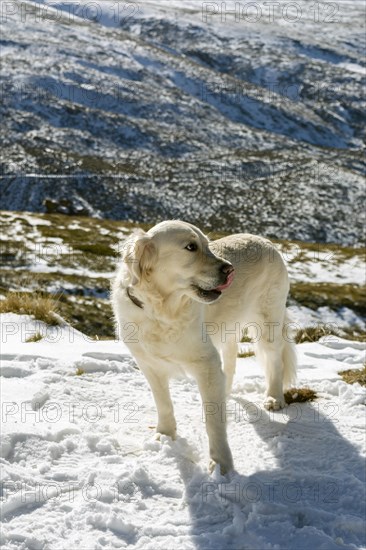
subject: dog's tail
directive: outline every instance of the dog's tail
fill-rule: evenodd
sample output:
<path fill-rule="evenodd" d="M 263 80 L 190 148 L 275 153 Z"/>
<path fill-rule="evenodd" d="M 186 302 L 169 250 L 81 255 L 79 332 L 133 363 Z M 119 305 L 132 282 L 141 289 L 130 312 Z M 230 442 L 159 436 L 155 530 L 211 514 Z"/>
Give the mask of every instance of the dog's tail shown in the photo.
<path fill-rule="evenodd" d="M 285 337 L 282 354 L 283 368 L 283 383 L 284 389 L 288 389 L 296 383 L 297 369 L 297 358 L 294 340 L 294 335 L 288 333 L 291 332 L 287 330 L 291 321 L 286 311 L 285 320 L 285 329 L 284 334 L 286 334 L 286 339 Z"/>

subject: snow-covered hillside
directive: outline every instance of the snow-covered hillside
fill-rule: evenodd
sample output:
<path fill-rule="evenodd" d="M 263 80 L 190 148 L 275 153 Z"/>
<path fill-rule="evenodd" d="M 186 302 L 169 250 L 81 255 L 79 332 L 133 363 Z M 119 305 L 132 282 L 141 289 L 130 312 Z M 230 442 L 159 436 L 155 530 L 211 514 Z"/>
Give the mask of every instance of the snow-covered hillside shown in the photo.
<path fill-rule="evenodd" d="M 147 383 L 122 343 L 113 341 L 95 342 L 68 326 L 51 327 L 32 321 L 29 316 L 2 315 L 2 360 L 1 364 L 2 430 L 1 450 L 3 527 L 1 541 L 3 550 L 43 550 L 131 548 L 145 550 L 214 550 L 248 548 L 255 550 L 292 548 L 332 550 L 365 548 L 365 415 L 365 388 L 343 382 L 337 372 L 351 368 L 360 368 L 364 359 L 361 343 L 332 338 L 315 343 L 298 345 L 299 363 L 299 387 L 306 385 L 317 392 L 318 398 L 313 403 L 293 404 L 281 412 L 269 413 L 261 407 L 264 389 L 262 373 L 254 358 L 240 359 L 232 395 L 227 404 L 228 430 L 236 471 L 224 479 L 216 470 L 212 476 L 207 473 L 207 441 L 198 391 L 192 380 L 177 380 L 172 385 L 179 435 L 175 442 L 164 436 L 159 443 L 154 437 L 156 411 Z M 37 343 L 24 343 L 36 331 L 45 338 Z"/>
<path fill-rule="evenodd" d="M 74 326 L 91 336 L 112 338 L 114 333 L 111 310 L 108 299 L 111 280 L 115 272 L 117 252 L 123 240 L 136 227 L 147 229 L 144 225 L 83 217 L 55 214 L 51 215 L 0 211 L 1 234 L 0 245 L 0 298 L 9 291 L 38 292 L 56 297 L 60 313 Z M 365 249 L 315 243 L 305 243 L 289 241 L 277 241 L 277 246 L 289 270 L 291 285 L 289 303 L 292 318 L 298 329 L 321 326 L 342 336 L 351 335 L 360 337 L 365 331 L 366 292 L 365 287 Z M 212 239 L 218 238 L 219 234 L 210 234 Z"/>
<path fill-rule="evenodd" d="M 43 2 L 2 0 L 2 136 L 2 206 L 9 210 L 58 211 L 150 223 L 172 217 L 187 218 L 187 212 L 194 223 L 218 230 L 255 232 L 271 237 L 356 245 L 362 242 L 364 160 L 363 156 L 364 122 L 364 3 L 354 0 L 342 0 L 335 3 L 286 2 L 218 2 L 150 0 L 145 2 Z M 226 17 L 222 10 L 232 10 Z"/>

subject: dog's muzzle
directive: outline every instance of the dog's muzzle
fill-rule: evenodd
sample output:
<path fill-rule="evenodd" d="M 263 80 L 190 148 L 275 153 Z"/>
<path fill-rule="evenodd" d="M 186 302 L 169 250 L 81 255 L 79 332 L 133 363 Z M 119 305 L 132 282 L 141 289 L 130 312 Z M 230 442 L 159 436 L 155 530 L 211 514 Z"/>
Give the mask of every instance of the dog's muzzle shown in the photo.
<path fill-rule="evenodd" d="M 221 295 L 223 291 L 230 287 L 234 279 L 234 268 L 230 263 L 225 263 L 220 270 L 225 276 L 225 281 L 216 287 L 209 289 L 205 289 L 196 285 L 195 289 L 197 294 L 201 300 L 208 302 L 212 302 L 218 299 Z"/>

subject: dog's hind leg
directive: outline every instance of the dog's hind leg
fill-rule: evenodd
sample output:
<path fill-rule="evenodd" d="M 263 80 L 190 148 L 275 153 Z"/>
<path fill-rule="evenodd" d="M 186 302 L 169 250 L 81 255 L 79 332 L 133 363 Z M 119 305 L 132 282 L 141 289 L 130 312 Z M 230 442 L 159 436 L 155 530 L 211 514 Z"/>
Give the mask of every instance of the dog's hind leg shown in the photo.
<path fill-rule="evenodd" d="M 264 402 L 264 407 L 268 409 L 278 410 L 285 406 L 283 380 L 284 376 L 283 353 L 284 340 L 282 336 L 283 320 L 282 313 L 276 316 L 262 316 L 259 323 L 260 335 L 255 345 L 255 352 L 258 359 L 264 368 L 266 381 L 266 398 Z"/>
<path fill-rule="evenodd" d="M 278 282 L 271 282 L 265 287 L 258 300 L 252 316 L 258 329 L 258 335 L 255 346 L 257 357 L 264 367 L 266 380 L 266 398 L 264 402 L 265 408 L 277 410 L 285 406 L 284 389 L 293 383 L 296 373 L 296 356 L 293 343 L 289 342 L 286 334 L 288 318 L 286 311 L 286 299 L 288 291 L 288 280 L 284 265 L 277 275 Z"/>
<path fill-rule="evenodd" d="M 285 404 L 283 388 L 283 375 L 282 352 L 282 346 L 279 347 L 277 342 L 275 343 L 271 343 L 267 341 L 261 341 L 256 348 L 256 353 L 265 370 L 266 386 L 266 397 L 264 403 L 264 408 L 276 410 L 283 408 Z"/>
<path fill-rule="evenodd" d="M 176 438 L 176 421 L 174 415 L 174 411 L 169 389 L 169 379 L 165 376 L 159 376 L 150 368 L 141 368 L 149 383 L 152 390 L 158 413 L 158 424 L 156 430 L 157 433 L 167 435 L 174 439 Z"/>

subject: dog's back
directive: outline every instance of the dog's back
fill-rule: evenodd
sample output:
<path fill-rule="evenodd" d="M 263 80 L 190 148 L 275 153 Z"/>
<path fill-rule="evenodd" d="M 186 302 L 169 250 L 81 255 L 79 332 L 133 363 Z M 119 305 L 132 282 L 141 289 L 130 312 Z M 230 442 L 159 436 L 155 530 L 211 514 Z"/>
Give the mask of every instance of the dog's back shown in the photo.
<path fill-rule="evenodd" d="M 209 334 L 215 346 L 221 351 L 227 380 L 227 393 L 230 390 L 235 370 L 238 344 L 245 333 L 252 338 L 258 358 L 263 365 L 267 380 L 267 394 L 266 407 L 271 408 L 279 408 L 284 406 L 283 390 L 294 382 L 296 371 L 296 357 L 293 344 L 287 332 L 288 316 L 286 310 L 286 301 L 289 289 L 289 281 L 286 267 L 280 254 L 272 242 L 267 239 L 249 234 L 237 234 L 214 241 L 209 245 L 213 252 L 231 262 L 235 269 L 235 278 L 230 288 L 226 291 L 218 302 L 206 307 L 203 335 Z"/>

